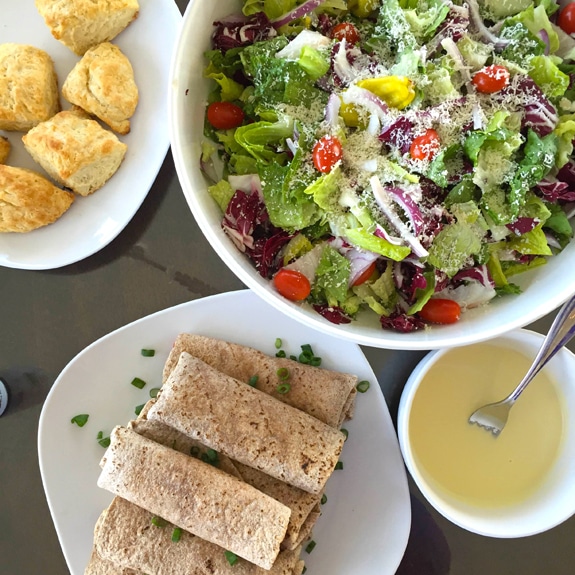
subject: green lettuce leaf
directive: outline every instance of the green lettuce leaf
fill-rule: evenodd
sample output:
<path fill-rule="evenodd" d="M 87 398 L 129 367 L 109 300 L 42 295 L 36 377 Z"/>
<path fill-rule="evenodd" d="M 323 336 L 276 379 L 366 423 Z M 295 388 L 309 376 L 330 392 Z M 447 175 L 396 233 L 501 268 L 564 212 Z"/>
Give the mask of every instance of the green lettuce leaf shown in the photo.
<path fill-rule="evenodd" d="M 244 0 L 242 11 L 247 16 L 260 12 L 264 12 L 269 19 L 272 20 L 279 17 L 293 9 L 297 4 L 297 0 Z"/>
<path fill-rule="evenodd" d="M 374 235 L 365 229 L 366 228 L 352 228 L 342 231 L 342 234 L 349 242 L 358 247 L 384 256 L 395 261 L 401 261 L 411 253 L 411 248 L 405 246 L 392 244 L 383 238 Z"/>
<path fill-rule="evenodd" d="M 293 123 L 288 117 L 284 117 L 277 122 L 273 123 L 265 121 L 257 122 L 238 127 L 234 133 L 234 141 L 257 160 L 266 163 L 274 161 L 276 162 L 285 163 L 286 153 L 278 153 L 274 144 L 283 143 L 284 139 L 293 136 Z"/>
<path fill-rule="evenodd" d="M 350 261 L 339 253 L 338 251 L 330 246 L 326 246 L 323 250 L 317 268 L 313 288 L 315 298 L 318 298 L 318 291 L 322 292 L 328 304 L 334 306 L 339 305 L 348 298 L 349 282 L 351 266 Z"/>
<path fill-rule="evenodd" d="M 561 71 L 550 56 L 541 55 L 533 57 L 530 61 L 530 67 L 528 72 L 529 76 L 533 79 L 548 97 L 555 98 L 562 96 L 569 86 L 570 81 L 569 76 Z"/>
<path fill-rule="evenodd" d="M 557 168 L 563 167 L 569 160 L 573 152 L 573 141 L 575 138 L 575 114 L 569 114 L 559 116 L 559 121 L 554 131 L 554 133 L 558 136 L 557 145 L 556 161 L 555 162 Z"/>
<path fill-rule="evenodd" d="M 228 205 L 235 192 L 231 185 L 225 180 L 221 180 L 221 181 L 214 185 L 208 187 L 208 192 L 216 202 L 220 208 L 223 214 L 225 212 Z"/>

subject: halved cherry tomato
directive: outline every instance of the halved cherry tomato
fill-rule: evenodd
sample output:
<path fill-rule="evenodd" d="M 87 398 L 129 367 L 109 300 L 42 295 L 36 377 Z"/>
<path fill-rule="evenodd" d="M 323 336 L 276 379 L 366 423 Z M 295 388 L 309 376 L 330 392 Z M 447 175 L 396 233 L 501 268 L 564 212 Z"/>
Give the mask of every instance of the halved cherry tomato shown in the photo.
<path fill-rule="evenodd" d="M 337 162 L 342 158 L 343 152 L 341 142 L 335 137 L 330 135 L 326 135 L 317 141 L 313 149 L 312 155 L 314 164 L 316 169 L 323 173 L 329 173 Z"/>
<path fill-rule="evenodd" d="M 306 299 L 309 295 L 311 291 L 311 286 L 309 281 L 305 275 L 296 270 L 281 268 L 276 274 L 273 279 L 275 287 L 282 296 L 292 301 L 300 301 Z"/>
<path fill-rule="evenodd" d="M 357 29 L 352 23 L 347 22 L 343 22 L 332 27 L 329 32 L 329 36 L 334 39 L 340 41 L 344 39 L 351 44 L 356 44 L 360 39 L 359 31 Z"/>
<path fill-rule="evenodd" d="M 244 111 L 237 105 L 228 101 L 221 102 L 214 102 L 209 105 L 207 109 L 207 119 L 212 126 L 217 129 L 230 129 L 235 128 L 241 125 L 244 119 Z"/>
<path fill-rule="evenodd" d="M 458 303 L 452 300 L 442 299 L 430 299 L 423 307 L 418 315 L 423 319 L 431 323 L 442 324 L 449 324 L 457 322 L 460 317 L 461 309 Z"/>
<path fill-rule="evenodd" d="M 360 285 L 364 283 L 372 276 L 376 269 L 376 263 L 374 260 L 356 279 L 351 285 L 356 286 Z"/>
<path fill-rule="evenodd" d="M 433 129 L 429 129 L 422 135 L 414 138 L 410 147 L 410 154 L 412 158 L 419 160 L 431 160 L 436 155 L 440 148 L 440 139 L 438 133 Z"/>
<path fill-rule="evenodd" d="M 559 26 L 565 33 L 570 34 L 575 34 L 575 1 L 568 4 L 560 11 L 557 22 Z"/>
<path fill-rule="evenodd" d="M 489 94 L 500 91 L 508 85 L 510 76 L 509 71 L 504 66 L 498 65 L 492 65 L 486 67 L 474 74 L 472 82 L 478 92 Z"/>

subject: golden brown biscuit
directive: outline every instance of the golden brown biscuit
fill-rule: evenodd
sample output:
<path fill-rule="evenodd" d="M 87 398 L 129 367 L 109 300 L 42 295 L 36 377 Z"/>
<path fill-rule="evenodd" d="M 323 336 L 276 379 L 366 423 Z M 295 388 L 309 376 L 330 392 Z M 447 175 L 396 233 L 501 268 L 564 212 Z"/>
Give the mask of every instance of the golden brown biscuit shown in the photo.
<path fill-rule="evenodd" d="M 5 136 L 0 136 L 0 164 L 5 164 L 11 150 L 11 145 L 9 140 Z"/>
<path fill-rule="evenodd" d="M 35 0 L 36 7 L 54 37 L 77 54 L 82 55 L 91 47 L 112 39 L 125 29 L 138 15 L 139 7 L 138 0 Z"/>
<path fill-rule="evenodd" d="M 138 89 L 135 82 L 133 70 L 129 60 L 118 47 L 108 42 L 105 42 L 89 49 L 68 75 L 62 88 L 62 94 L 68 101 L 100 119 L 115 131 L 121 134 L 127 134 L 130 130 L 130 124 L 129 120 L 135 112 L 138 101 Z"/>
<path fill-rule="evenodd" d="M 27 150 L 36 162 L 41 165 L 52 178 L 64 186 L 83 196 L 88 195 L 102 187 L 117 170 L 123 161 L 127 148 L 111 131 L 105 129 L 96 121 L 91 119 L 83 112 L 74 110 L 60 112 L 49 120 L 40 124 L 28 132 L 22 139 Z"/>
<path fill-rule="evenodd" d="M 58 188 L 45 178 L 36 172 L 22 168 L 0 165 L 0 232 L 27 232 L 52 223 L 62 216 L 74 201 L 74 195 L 70 192 Z"/>
<path fill-rule="evenodd" d="M 12 43 L 0 44 L 0 129 L 12 131 L 26 131 L 41 122 L 48 119 L 60 110 L 57 78 L 52 59 L 46 52 L 32 46 Z"/>

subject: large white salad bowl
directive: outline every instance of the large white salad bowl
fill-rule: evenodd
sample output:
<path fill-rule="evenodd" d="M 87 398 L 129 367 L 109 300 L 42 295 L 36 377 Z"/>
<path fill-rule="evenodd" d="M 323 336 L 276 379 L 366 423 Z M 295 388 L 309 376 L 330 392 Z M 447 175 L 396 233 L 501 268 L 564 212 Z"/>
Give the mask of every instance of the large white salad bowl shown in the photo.
<path fill-rule="evenodd" d="M 336 325 L 326 320 L 306 304 L 293 303 L 280 296 L 269 281 L 260 276 L 251 263 L 234 245 L 221 228 L 222 215 L 217 205 L 207 192 L 207 183 L 200 169 L 200 159 L 206 101 L 210 84 L 203 74 L 205 66 L 204 51 L 209 49 L 213 22 L 225 16 L 239 12 L 242 3 L 238 0 L 219 0 L 215 2 L 191 1 L 186 11 L 172 62 L 169 91 L 169 126 L 172 150 L 178 176 L 187 202 L 196 221 L 214 250 L 240 280 L 266 301 L 287 315 L 322 332 L 367 346 L 390 349 L 423 350 L 464 345 L 486 340 L 531 323 L 557 308 L 575 291 L 575 241 L 566 247 L 561 254 L 550 259 L 548 264 L 513 278 L 523 291 L 520 295 L 499 297 L 482 307 L 466 311 L 456 324 L 437 326 L 407 334 L 383 330 L 375 313 L 366 312 L 351 323 Z"/>

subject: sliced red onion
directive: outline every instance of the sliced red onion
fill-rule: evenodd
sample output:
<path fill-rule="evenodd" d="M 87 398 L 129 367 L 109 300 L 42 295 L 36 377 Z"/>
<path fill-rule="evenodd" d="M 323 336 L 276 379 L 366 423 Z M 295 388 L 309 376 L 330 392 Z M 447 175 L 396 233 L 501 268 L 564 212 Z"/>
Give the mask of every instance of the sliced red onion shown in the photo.
<path fill-rule="evenodd" d="M 340 40 L 342 41 L 337 42 L 332 60 L 333 64 L 333 72 L 344 84 L 348 84 L 357 78 L 357 70 L 353 67 L 348 59 L 347 50 L 347 43 L 345 39 Z"/>
<path fill-rule="evenodd" d="M 497 36 L 486 27 L 481 17 L 477 0 L 468 0 L 469 12 L 470 20 L 480 36 L 485 43 L 494 45 L 495 50 L 500 51 L 508 45 L 510 41 Z"/>
<path fill-rule="evenodd" d="M 353 285 L 360 275 L 372 265 L 380 256 L 372 252 L 358 249 L 356 248 L 352 248 L 346 252 L 345 256 L 350 262 L 350 269 L 349 286 Z"/>
<path fill-rule="evenodd" d="M 380 237 L 384 239 L 390 243 L 394 245 L 401 245 L 404 243 L 401 237 L 392 236 L 381 226 L 377 223 L 376 228 L 374 235 Z"/>
<path fill-rule="evenodd" d="M 466 309 L 475 308 L 487 303 L 497 295 L 493 287 L 484 285 L 479 282 L 471 282 L 466 284 L 462 284 L 455 288 L 448 287 L 437 293 L 432 297 L 436 298 L 447 299 L 455 301 L 459 304 L 461 308 Z"/>
<path fill-rule="evenodd" d="M 282 49 L 275 54 L 276 57 L 292 60 L 296 60 L 300 58 L 302 50 L 306 45 L 316 49 L 325 48 L 331 44 L 331 40 L 325 36 L 318 32 L 304 29 Z"/>
<path fill-rule="evenodd" d="M 375 198 L 378 204 L 392 225 L 399 233 L 412 249 L 415 254 L 420 257 L 426 257 L 428 252 L 414 235 L 410 232 L 405 224 L 394 210 L 391 198 L 382 185 L 377 176 L 372 176 L 369 181 Z"/>
<path fill-rule="evenodd" d="M 325 120 L 328 125 L 332 127 L 336 127 L 338 123 L 339 109 L 340 111 L 341 101 L 338 95 L 333 92 L 329 96 L 325 111 Z"/>
<path fill-rule="evenodd" d="M 294 157 L 297 151 L 297 144 L 290 138 L 286 138 L 286 144 L 291 152 Z"/>
<path fill-rule="evenodd" d="M 472 110 L 473 126 L 474 130 L 482 130 L 484 126 L 484 123 L 480 104 L 478 102 L 474 102 Z"/>
<path fill-rule="evenodd" d="M 555 237 L 550 233 L 546 231 L 544 233 L 547 243 L 550 247 L 558 248 L 557 249 L 561 250 L 561 245 Z"/>
<path fill-rule="evenodd" d="M 471 76 L 469 68 L 466 64 L 464 59 L 452 37 L 448 37 L 441 40 L 441 45 L 449 56 L 451 56 L 456 68 L 461 74 L 464 81 L 468 87 L 471 86 Z"/>
<path fill-rule="evenodd" d="M 387 188 L 386 191 L 397 204 L 401 206 L 408 217 L 413 227 L 414 232 L 418 234 L 424 226 L 425 222 L 420 210 L 419 207 L 410 194 L 397 187 Z"/>
<path fill-rule="evenodd" d="M 550 48 L 550 40 L 548 32 L 544 29 L 540 29 L 538 33 L 538 37 L 544 42 L 545 46 L 544 54 L 549 56 Z"/>
<path fill-rule="evenodd" d="M 460 281 L 476 281 L 481 283 L 482 285 L 494 287 L 495 283 L 492 278 L 486 265 L 481 265 L 465 269 L 460 271 L 452 278 L 452 282 L 456 283 Z"/>
<path fill-rule="evenodd" d="M 365 107 L 369 112 L 376 115 L 382 126 L 386 126 L 389 121 L 389 109 L 386 103 L 379 98 L 372 92 L 364 88 L 357 86 L 350 86 L 347 90 L 343 91 L 341 95 L 342 99 L 345 104 L 352 104 Z"/>
<path fill-rule="evenodd" d="M 295 20 L 304 16 L 317 8 L 327 0 L 308 0 L 287 13 L 272 21 L 272 25 L 277 29 Z"/>

